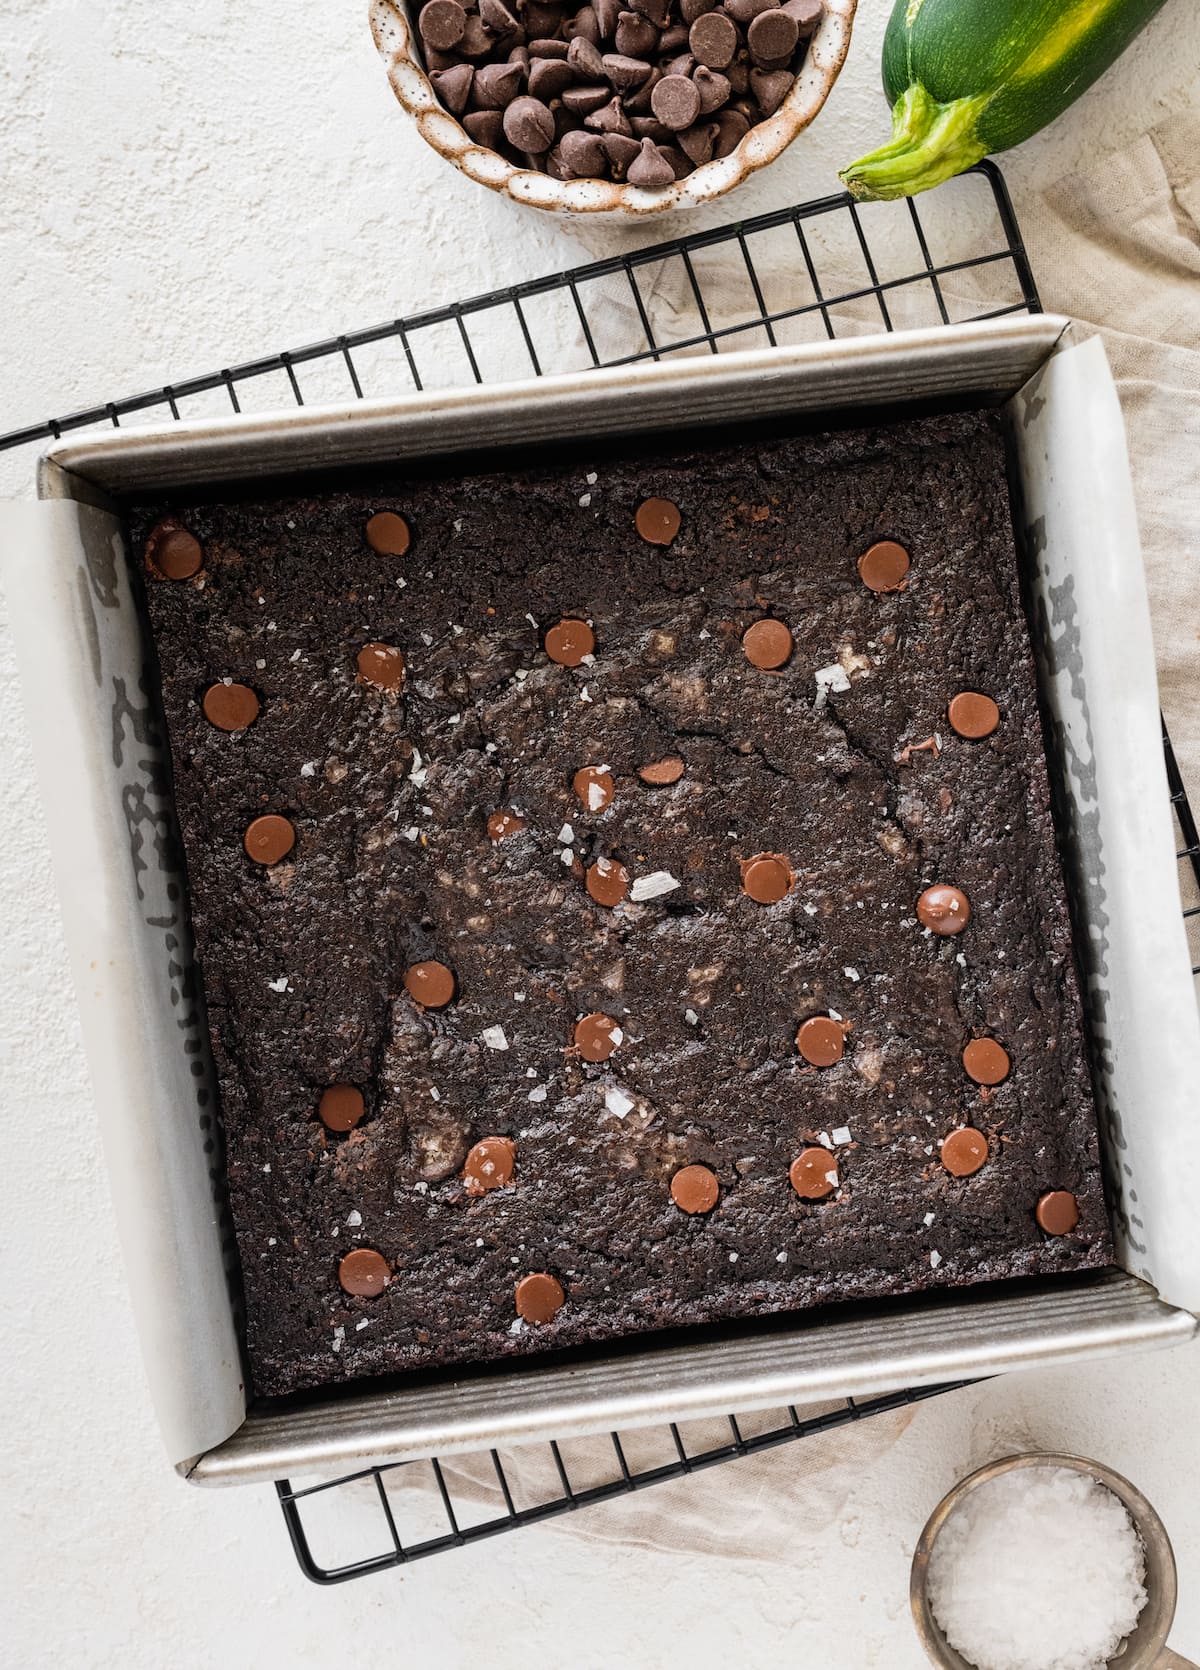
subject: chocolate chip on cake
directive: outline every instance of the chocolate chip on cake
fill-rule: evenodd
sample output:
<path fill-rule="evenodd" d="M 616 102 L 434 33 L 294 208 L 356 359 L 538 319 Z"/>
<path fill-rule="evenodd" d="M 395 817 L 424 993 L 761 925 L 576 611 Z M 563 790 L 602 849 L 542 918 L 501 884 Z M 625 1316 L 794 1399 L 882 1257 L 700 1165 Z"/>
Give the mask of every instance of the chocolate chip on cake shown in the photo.
<path fill-rule="evenodd" d="M 572 780 L 572 786 L 575 794 L 588 812 L 595 814 L 602 812 L 612 803 L 615 791 L 611 772 L 605 767 L 586 766 L 576 771 Z"/>
<path fill-rule="evenodd" d="M 968 925 L 971 914 L 969 900 L 959 888 L 943 884 L 935 884 L 921 893 L 916 906 L 917 917 L 922 926 L 939 936 L 950 937 L 961 933 Z"/>
<path fill-rule="evenodd" d="M 792 655 L 793 639 L 789 628 L 781 621 L 771 618 L 765 618 L 752 624 L 743 635 L 742 644 L 747 658 L 753 666 L 763 670 L 773 670 L 782 667 Z"/>
<path fill-rule="evenodd" d="M 243 842 L 246 853 L 256 863 L 266 866 L 277 864 L 292 850 L 296 839 L 294 827 L 287 818 L 276 814 L 265 814 L 253 820 L 245 831 Z"/>
<path fill-rule="evenodd" d="M 980 1037 L 970 1041 L 963 1050 L 961 1059 L 964 1070 L 973 1081 L 981 1086 L 992 1087 L 1000 1084 L 1006 1079 L 1011 1068 L 1010 1058 L 1007 1052 L 993 1037 Z"/>
<path fill-rule="evenodd" d="M 824 1147 L 814 1146 L 805 1149 L 793 1160 L 789 1169 L 789 1180 L 797 1195 L 806 1200 L 818 1200 L 826 1198 L 834 1192 L 840 1182 L 835 1155 Z"/>
<path fill-rule="evenodd" d="M 462 1176 L 468 1194 L 478 1196 L 507 1185 L 513 1178 L 515 1162 L 515 1143 L 508 1136 L 493 1136 L 479 1140 L 470 1150 L 463 1165 Z"/>
<path fill-rule="evenodd" d="M 560 1282 L 553 1276 L 544 1272 L 535 1272 L 525 1276 L 518 1282 L 515 1292 L 515 1303 L 518 1314 L 528 1323 L 543 1324 L 550 1322 L 562 1307 L 565 1301 L 565 1292 Z"/>
<path fill-rule="evenodd" d="M 772 904 L 780 901 L 791 891 L 795 878 L 790 862 L 784 854 L 762 853 L 741 862 L 741 890 L 758 904 Z"/>
<path fill-rule="evenodd" d="M 489 815 L 486 826 L 488 835 L 491 841 L 497 844 L 527 827 L 527 820 L 519 815 L 503 810 L 497 810 Z"/>
<path fill-rule="evenodd" d="M 405 662 L 403 654 L 397 648 L 381 643 L 369 643 L 359 650 L 356 660 L 358 674 L 362 681 L 384 691 L 395 692 L 402 687 L 405 677 Z"/>
<path fill-rule="evenodd" d="M 319 1117 L 328 1130 L 338 1133 L 344 1133 L 354 1128 L 364 1118 L 365 1104 L 361 1091 L 353 1085 L 341 1083 L 328 1086 L 322 1093 L 318 1108 Z"/>
<path fill-rule="evenodd" d="M 660 760 L 648 763 L 638 767 L 638 776 L 647 784 L 654 786 L 670 785 L 680 780 L 686 771 L 685 761 L 676 756 L 669 756 Z"/>
<path fill-rule="evenodd" d="M 584 1060 L 595 1063 L 607 1060 L 621 1044 L 623 1037 L 623 1030 L 619 1022 L 607 1014 L 596 1012 L 584 1016 L 577 1020 L 573 1029 L 573 1044 Z"/>
<path fill-rule="evenodd" d="M 953 1176 L 964 1177 L 975 1174 L 987 1161 L 989 1149 L 986 1136 L 973 1127 L 963 1126 L 953 1131 L 943 1140 L 940 1150 L 941 1164 Z"/>
<path fill-rule="evenodd" d="M 154 577 L 172 580 L 181 580 L 193 577 L 199 572 L 203 564 L 203 550 L 199 541 L 191 532 L 173 519 L 164 518 L 153 528 L 146 541 L 144 551 L 146 566 Z"/>
<path fill-rule="evenodd" d="M 670 1183 L 670 1192 L 675 1205 L 682 1211 L 690 1215 L 701 1215 L 710 1212 L 716 1204 L 719 1197 L 719 1181 L 712 1169 L 700 1164 L 693 1164 L 684 1167 L 674 1174 Z"/>
<path fill-rule="evenodd" d="M 204 694 L 202 706 L 205 717 L 217 730 L 232 733 L 248 728 L 259 715 L 260 707 L 257 694 L 249 687 L 239 682 L 212 684 Z"/>
<path fill-rule="evenodd" d="M 832 1066 L 842 1059 L 845 1045 L 845 1029 L 840 1023 L 827 1016 L 812 1016 L 800 1026 L 796 1036 L 796 1046 L 801 1056 L 812 1065 L 819 1067 Z"/>
<path fill-rule="evenodd" d="M 397 512 L 383 511 L 371 516 L 365 527 L 365 536 L 368 544 L 379 554 L 394 556 L 404 556 L 410 547 L 411 533 L 407 520 Z"/>
<path fill-rule="evenodd" d="M 910 558 L 905 548 L 896 541 L 884 540 L 874 544 L 858 558 L 858 571 L 863 584 L 876 593 L 890 593 L 903 589 L 910 567 Z"/>
<path fill-rule="evenodd" d="M 948 718 L 951 726 L 960 737 L 972 740 L 980 740 L 992 734 L 998 727 L 1000 720 L 999 708 L 992 698 L 979 692 L 963 691 L 954 696 L 948 705 Z"/>
<path fill-rule="evenodd" d="M 1063 1190 L 1053 1190 L 1043 1194 L 1038 1201 L 1035 1211 L 1037 1223 L 1046 1234 L 1057 1236 L 1068 1234 L 1078 1225 L 1080 1214 L 1077 1199 L 1073 1193 Z"/>
<path fill-rule="evenodd" d="M 648 543 L 665 547 L 670 546 L 680 530 L 681 516 L 679 509 L 672 501 L 662 498 L 649 498 L 640 503 L 634 516 L 637 533 Z"/>
<path fill-rule="evenodd" d="M 390 1279 L 390 1268 L 385 1258 L 376 1250 L 364 1247 L 354 1249 L 342 1258 L 338 1267 L 338 1281 L 344 1291 L 354 1297 L 375 1298 L 383 1293 Z"/>
<path fill-rule="evenodd" d="M 427 960 L 410 965 L 405 971 L 403 981 L 406 990 L 413 999 L 427 1009 L 437 1009 L 447 1006 L 454 998 L 456 986 L 454 974 L 448 966 L 436 960 Z"/>
<path fill-rule="evenodd" d="M 596 903 L 609 908 L 616 907 L 625 899 L 629 891 L 630 879 L 626 868 L 615 860 L 600 858 L 586 870 L 585 884 L 587 892 Z"/>
<path fill-rule="evenodd" d="M 576 667 L 582 664 L 587 656 L 592 655 L 596 648 L 594 633 L 585 621 L 567 616 L 550 628 L 545 637 L 546 653 L 552 661 L 567 667 Z"/>

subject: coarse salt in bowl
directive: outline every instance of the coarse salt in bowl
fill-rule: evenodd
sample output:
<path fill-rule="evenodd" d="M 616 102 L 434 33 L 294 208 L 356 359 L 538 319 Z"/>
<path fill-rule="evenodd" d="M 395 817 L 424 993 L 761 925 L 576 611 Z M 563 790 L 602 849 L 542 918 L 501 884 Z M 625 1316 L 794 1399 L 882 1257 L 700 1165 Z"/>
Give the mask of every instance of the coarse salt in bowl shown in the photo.
<path fill-rule="evenodd" d="M 927 1593 L 933 1615 L 950 1645 L 977 1670 L 1104 1670 L 1134 1630 L 1147 1600 L 1145 1550 L 1124 1504 L 1098 1480 L 1066 1467 L 1046 1465 L 1000 1473 L 967 1494 L 942 1525 L 928 1560 Z"/>
<path fill-rule="evenodd" d="M 517 164 L 477 143 L 440 103 L 423 66 L 419 42 L 404 0 L 369 0 L 370 28 L 396 98 L 414 121 L 423 139 L 467 176 L 518 203 L 563 215 L 642 219 L 702 204 L 727 193 L 778 156 L 819 114 L 846 58 L 857 0 L 825 0 L 825 9 L 796 80 L 777 111 L 749 130 L 730 155 L 705 163 L 672 185 L 653 189 L 601 179 L 560 180 Z"/>

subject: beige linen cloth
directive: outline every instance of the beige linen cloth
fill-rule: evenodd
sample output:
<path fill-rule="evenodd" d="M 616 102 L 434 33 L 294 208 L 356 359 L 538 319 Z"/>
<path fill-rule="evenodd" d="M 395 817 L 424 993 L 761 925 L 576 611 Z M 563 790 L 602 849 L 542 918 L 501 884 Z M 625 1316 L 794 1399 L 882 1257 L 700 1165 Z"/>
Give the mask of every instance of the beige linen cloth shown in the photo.
<path fill-rule="evenodd" d="M 1193 111 L 1172 118 L 1131 145 L 1017 206 L 1044 306 L 1098 327 L 1104 338 L 1125 412 L 1153 617 L 1162 703 L 1183 773 L 1200 802 L 1200 117 L 1200 82 Z M 899 1439 L 913 1414 L 905 1409 L 789 1445 L 554 1522 L 564 1533 L 625 1545 L 797 1564 L 798 1544 L 839 1515 L 856 1477 Z M 698 328 L 694 296 L 679 260 L 640 274 L 643 306 L 657 342 L 686 341 Z M 470 1504 L 466 1523 L 504 1513 L 504 1503 L 489 1456 L 450 1458 L 442 1467 L 455 1504 Z M 603 322 L 600 357 L 638 351 L 644 340 L 641 316 L 622 278 L 590 313 Z M 768 309 L 799 305 L 779 297 L 809 288 L 793 232 L 755 254 Z M 837 218 L 813 230 L 812 252 L 826 297 L 862 286 L 861 251 L 835 243 Z M 504 1456 L 519 1509 L 561 1493 L 549 1446 L 539 1444 Z M 697 273 L 714 324 L 732 324 L 749 302 L 745 269 L 730 264 Z M 576 1490 L 620 1476 L 609 1438 L 566 1442 L 561 1452 Z M 995 274 L 964 273 L 942 288 L 950 318 L 963 318 L 995 299 Z M 933 323 L 929 286 L 892 292 L 888 305 L 895 325 Z M 626 1438 L 627 1461 L 634 1470 L 672 1460 L 669 1434 L 660 1430 Z M 836 308 L 838 335 L 880 329 L 878 304 L 869 296 Z M 415 1499 L 434 1485 L 429 1465 L 420 1462 L 388 1476 L 400 1520 L 406 1495 Z M 683 1433 L 691 1454 L 730 1442 L 729 1426 L 716 1421 L 689 1423 Z M 967 216 L 934 251 L 935 261 L 970 253 L 981 231 Z M 824 330 L 819 308 L 777 328 L 779 341 L 819 339 Z M 784 1424 L 784 1411 L 745 1419 L 746 1435 Z M 730 347 L 760 345 L 757 331 L 728 339 Z M 903 248 L 895 276 L 912 269 L 912 249 Z M 890 224 L 912 236 L 905 209 Z"/>

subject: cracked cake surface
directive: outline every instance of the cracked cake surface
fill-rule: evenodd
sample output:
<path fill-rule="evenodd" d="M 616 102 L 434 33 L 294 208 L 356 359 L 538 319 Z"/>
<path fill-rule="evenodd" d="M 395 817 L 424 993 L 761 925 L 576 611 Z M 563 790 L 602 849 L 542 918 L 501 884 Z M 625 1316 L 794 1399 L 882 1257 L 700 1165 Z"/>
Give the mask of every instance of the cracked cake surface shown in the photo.
<path fill-rule="evenodd" d="M 1032 656 L 1018 591 L 1001 437 L 993 417 L 963 413 L 874 429 L 597 446 L 490 466 L 395 467 L 349 489 L 140 507 L 133 517 L 158 652 L 194 927 L 216 1062 L 255 1390 L 268 1394 L 414 1367 L 525 1354 L 660 1328 L 1107 1264 L 1110 1252 L 1065 890 L 1053 834 Z M 946 715 L 964 691 L 996 703 L 989 734 L 961 735 Z M 955 722 L 977 731 L 991 710 L 959 703 Z"/>

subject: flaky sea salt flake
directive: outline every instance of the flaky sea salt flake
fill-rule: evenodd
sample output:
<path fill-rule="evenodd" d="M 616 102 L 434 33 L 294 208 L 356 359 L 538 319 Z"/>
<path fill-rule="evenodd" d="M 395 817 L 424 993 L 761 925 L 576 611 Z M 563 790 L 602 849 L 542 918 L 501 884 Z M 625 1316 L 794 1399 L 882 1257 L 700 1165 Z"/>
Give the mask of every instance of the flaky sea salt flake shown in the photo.
<path fill-rule="evenodd" d="M 283 993 L 290 989 L 288 976 L 284 975 L 276 979 L 272 979 L 267 982 L 269 989 L 277 993 Z"/>
<path fill-rule="evenodd" d="M 843 1126 L 834 1129 L 831 1134 L 834 1146 L 843 1146 L 853 1141 L 849 1127 Z"/>
<path fill-rule="evenodd" d="M 541 1103 L 546 1101 L 548 1092 L 546 1085 L 536 1085 L 528 1094 L 528 1101 L 535 1103 Z"/>
<path fill-rule="evenodd" d="M 667 871 L 656 871 L 648 875 L 635 879 L 630 890 L 630 899 L 634 902 L 642 902 L 665 895 L 678 889 L 681 885 L 677 879 Z"/>
<path fill-rule="evenodd" d="M 484 1029 L 480 1036 L 487 1047 L 499 1051 L 508 1051 L 509 1045 L 503 1027 L 499 1025 L 493 1025 Z"/>
<path fill-rule="evenodd" d="M 635 1105 L 635 1099 L 619 1086 L 610 1084 L 605 1091 L 605 1105 L 607 1110 L 619 1118 L 625 1118 Z"/>

